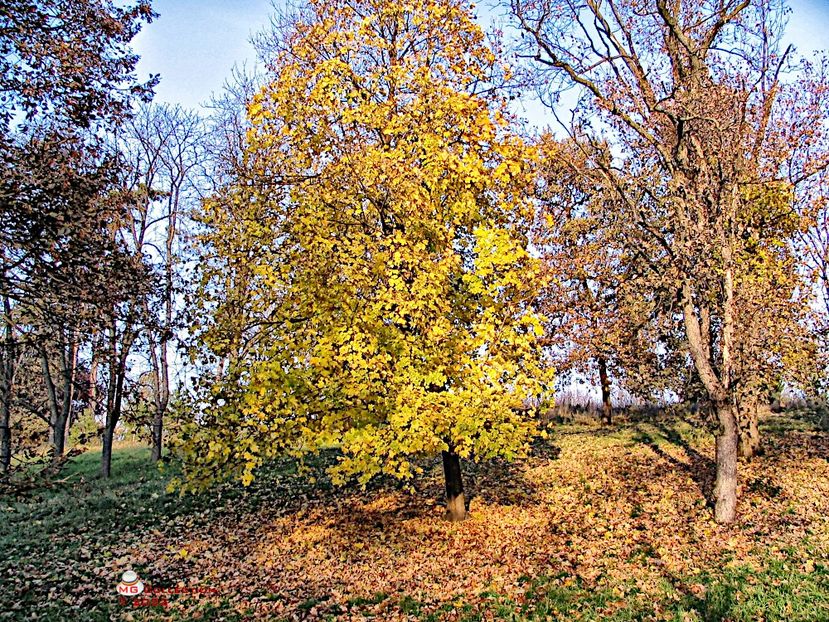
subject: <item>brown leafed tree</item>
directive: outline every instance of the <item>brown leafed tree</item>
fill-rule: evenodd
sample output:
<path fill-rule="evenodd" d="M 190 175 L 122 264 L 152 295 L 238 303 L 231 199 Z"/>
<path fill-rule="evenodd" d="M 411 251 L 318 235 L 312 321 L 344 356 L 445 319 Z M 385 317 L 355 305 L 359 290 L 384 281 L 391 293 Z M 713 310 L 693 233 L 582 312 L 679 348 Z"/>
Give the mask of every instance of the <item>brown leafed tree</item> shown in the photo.
<path fill-rule="evenodd" d="M 63 450 L 66 427 L 71 414 L 79 348 L 104 313 L 133 290 L 143 273 L 135 270 L 123 246 L 111 236 L 111 228 L 118 222 L 123 212 L 121 202 L 113 200 L 116 180 L 113 160 L 102 145 L 69 133 L 67 129 L 44 128 L 11 144 L 0 160 L 0 211 L 6 225 L 0 235 L 3 253 L 2 291 L 9 310 L 4 315 L 7 331 L 7 351 L 14 353 L 25 347 L 33 348 L 40 360 L 41 382 L 47 401 L 54 460 L 60 460 Z M 9 405 L 16 403 L 12 390 L 4 395 Z M 14 379 L 17 370 L 10 368 L 5 375 Z"/>
<path fill-rule="evenodd" d="M 605 187 L 601 167 L 591 159 L 602 152 L 576 140 L 558 141 L 546 133 L 539 141 L 540 157 L 538 197 L 541 210 L 535 240 L 544 259 L 549 286 L 542 295 L 542 306 L 551 324 L 548 340 L 553 357 L 561 371 L 598 376 L 602 402 L 602 419 L 609 424 L 612 416 L 611 382 L 633 394 L 646 398 L 656 397 L 668 387 L 664 375 L 666 355 L 675 349 L 665 342 L 663 310 L 671 305 L 673 293 L 660 285 L 648 270 L 643 249 L 649 242 L 641 237 L 622 211 L 614 207 L 615 191 Z M 629 243 L 634 238 L 641 239 L 637 245 Z"/>
<path fill-rule="evenodd" d="M 818 351 L 819 364 L 824 373 L 812 378 L 812 389 L 824 397 L 826 393 L 826 357 L 829 352 L 829 184 L 829 175 L 823 174 L 812 183 L 813 205 L 813 219 L 810 227 L 801 232 L 799 248 L 802 255 L 806 260 L 803 268 L 813 284 L 813 290 L 817 299 L 814 306 L 816 311 L 811 328 Z"/>
<path fill-rule="evenodd" d="M 108 124 L 127 116 L 135 96 L 149 97 L 158 78 L 154 77 L 142 85 L 136 81 L 134 71 L 138 58 L 127 46 L 145 22 L 150 22 L 155 16 L 148 1 L 142 0 L 131 6 L 109 0 L 6 0 L 0 7 L 0 122 L 4 135 L 19 113 L 24 114 L 27 120 L 61 117 L 77 127 Z"/>
<path fill-rule="evenodd" d="M 155 17 L 146 1 L 130 6 L 106 0 L 11 0 L 0 5 L 0 221 L 0 296 L 3 302 L 0 396 L 0 469 L 7 472 L 12 451 L 9 412 L 14 401 L 15 361 L 19 359 L 21 330 L 28 335 L 50 333 L 56 327 L 66 327 L 72 335 L 81 335 L 75 321 L 81 308 L 84 315 L 107 291 L 106 278 L 91 287 L 88 282 L 90 267 L 98 268 L 119 256 L 102 232 L 112 220 L 101 200 L 112 178 L 102 159 L 98 141 L 102 133 L 127 116 L 134 98 L 149 98 L 157 78 L 139 84 L 133 72 L 138 59 L 127 46 L 143 24 Z M 37 330 L 19 325 L 13 317 L 37 318 Z M 67 345 L 71 360 L 77 344 Z"/>
<path fill-rule="evenodd" d="M 789 195 L 788 211 L 802 215 L 812 198 L 808 186 L 827 168 L 827 80 L 824 65 L 795 60 L 793 51 L 780 49 L 787 6 L 778 0 L 605 0 L 511 0 L 512 13 L 524 34 L 523 53 L 538 71 L 550 105 L 555 103 L 555 94 L 565 87 L 575 87 L 580 96 L 574 125 L 589 135 L 602 135 L 612 146 L 612 157 L 599 160 L 608 187 L 615 189 L 617 202 L 649 240 L 655 255 L 648 259 L 664 285 L 676 291 L 676 311 L 696 371 L 712 403 L 717 420 L 716 447 L 715 519 L 726 524 L 737 515 L 738 389 L 747 380 L 735 360 L 747 338 L 739 290 L 744 264 L 741 254 L 750 251 L 747 213 L 760 193 L 782 188 Z"/>
<path fill-rule="evenodd" d="M 797 241 L 811 229 L 814 221 L 811 207 L 802 214 L 792 210 L 792 198 L 788 189 L 772 185 L 749 191 L 748 206 L 741 213 L 742 242 L 736 255 L 735 306 L 737 311 L 734 329 L 744 337 L 735 341 L 734 366 L 738 429 L 738 455 L 749 459 L 762 450 L 759 423 L 760 412 L 769 405 L 781 385 L 796 387 L 809 392 L 820 367 L 820 357 L 812 329 L 817 319 L 810 272 L 804 268 Z"/>

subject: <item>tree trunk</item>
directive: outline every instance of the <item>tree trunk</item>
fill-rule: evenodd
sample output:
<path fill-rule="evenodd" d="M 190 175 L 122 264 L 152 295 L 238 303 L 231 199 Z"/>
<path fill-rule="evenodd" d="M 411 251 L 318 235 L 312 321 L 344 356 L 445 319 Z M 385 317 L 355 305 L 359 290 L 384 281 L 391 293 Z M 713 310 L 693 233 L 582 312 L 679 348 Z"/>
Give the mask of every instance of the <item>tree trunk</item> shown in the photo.
<path fill-rule="evenodd" d="M 111 474 L 111 466 L 113 442 L 114 431 L 114 427 L 108 426 L 104 428 L 102 436 L 102 452 L 101 473 L 104 478 L 109 478 Z"/>
<path fill-rule="evenodd" d="M 169 403 L 169 367 L 167 355 L 167 349 L 168 341 L 165 332 L 160 341 L 158 353 L 154 344 L 149 345 L 152 368 L 153 401 L 155 412 L 151 428 L 152 451 L 151 458 L 154 463 L 162 458 L 163 440 L 163 422 Z"/>
<path fill-rule="evenodd" d="M 602 421 L 609 426 L 612 422 L 612 410 L 611 399 L 610 382 L 607 369 L 607 361 L 603 356 L 598 358 L 599 373 L 602 397 Z"/>
<path fill-rule="evenodd" d="M 49 358 L 46 348 L 43 344 L 39 344 L 38 347 L 40 355 L 43 378 L 48 400 L 50 414 L 49 421 L 49 442 L 52 448 L 52 463 L 56 465 L 61 459 L 64 451 L 65 439 L 66 421 L 63 417 L 62 409 L 58 399 L 57 390 L 51 372 Z"/>
<path fill-rule="evenodd" d="M 98 419 L 101 397 L 98 382 L 99 361 L 103 344 L 102 340 L 98 333 L 94 333 L 91 342 L 91 357 L 89 371 L 89 392 L 88 405 L 92 418 L 98 423 Z"/>
<path fill-rule="evenodd" d="M 52 463 L 56 465 L 62 460 L 65 448 L 67 432 L 67 427 L 72 411 L 78 350 L 77 333 L 73 328 L 66 331 L 60 330 L 58 344 L 59 352 L 60 382 L 61 394 L 59 395 L 50 369 L 49 354 L 45 345 L 39 346 L 43 376 L 50 409 L 49 432 L 49 440 L 53 450 Z"/>
<path fill-rule="evenodd" d="M 715 505 L 715 521 L 721 524 L 726 524 L 732 522 L 736 516 L 737 494 L 737 471 L 738 429 L 733 407 L 727 403 L 718 403 L 716 407 L 720 427 L 716 440 L 716 478 L 714 491 Z"/>
<path fill-rule="evenodd" d="M 446 493 L 447 520 L 451 522 L 458 522 L 466 519 L 466 512 L 462 478 L 459 456 L 455 452 L 445 451 L 442 454 Z"/>
<path fill-rule="evenodd" d="M 152 426 L 152 451 L 151 458 L 154 463 L 160 460 L 162 455 L 162 444 L 163 422 L 163 418 L 164 414 L 161 410 L 157 410 L 154 419 Z"/>
<path fill-rule="evenodd" d="M 8 474 L 10 467 L 12 449 L 11 420 L 11 407 L 13 395 L 17 352 L 12 314 L 11 302 L 8 295 L 3 295 L 3 310 L 4 337 L 0 354 L 0 474 Z"/>
<path fill-rule="evenodd" d="M 112 448 L 114 433 L 120 418 L 125 378 L 127 371 L 127 360 L 135 335 L 129 329 L 125 329 L 121 342 L 121 350 L 118 349 L 119 335 L 114 321 L 110 333 L 110 340 L 108 357 L 109 363 L 106 416 L 103 437 L 102 464 L 102 476 L 108 478 L 111 473 Z"/>
<path fill-rule="evenodd" d="M 730 382 L 732 365 L 730 357 L 732 340 L 733 294 L 730 277 L 725 279 L 726 300 L 724 306 L 722 361 L 721 371 L 724 382 L 718 377 L 706 353 L 711 351 L 710 344 L 705 344 L 693 300 L 692 289 L 687 281 L 683 287 L 683 316 L 689 348 L 696 369 L 714 406 L 719 424 L 719 429 L 716 439 L 716 477 L 714 494 L 715 500 L 715 520 L 719 523 L 731 523 L 736 516 L 737 494 L 737 463 L 738 427 L 733 405 L 733 390 Z"/>
<path fill-rule="evenodd" d="M 11 432 L 8 415 L 5 411 L 0 419 L 0 475 L 4 475 L 8 473 L 10 468 L 11 454 Z"/>
<path fill-rule="evenodd" d="M 759 430 L 758 405 L 756 399 L 750 399 L 739 404 L 738 409 L 739 416 L 738 421 L 738 456 L 750 459 L 760 453 L 761 447 L 761 442 Z"/>
<path fill-rule="evenodd" d="M 57 464 L 62 460 L 65 449 L 67 423 L 67 419 L 61 416 L 59 416 L 50 427 L 50 441 L 53 450 L 52 463 Z"/>
<path fill-rule="evenodd" d="M 11 426 L 11 407 L 14 371 L 13 350 L 6 342 L 3 346 L 4 350 L 0 356 L 0 372 L 3 376 L 0 380 L 0 475 L 8 473 L 10 467 L 12 443 Z"/>

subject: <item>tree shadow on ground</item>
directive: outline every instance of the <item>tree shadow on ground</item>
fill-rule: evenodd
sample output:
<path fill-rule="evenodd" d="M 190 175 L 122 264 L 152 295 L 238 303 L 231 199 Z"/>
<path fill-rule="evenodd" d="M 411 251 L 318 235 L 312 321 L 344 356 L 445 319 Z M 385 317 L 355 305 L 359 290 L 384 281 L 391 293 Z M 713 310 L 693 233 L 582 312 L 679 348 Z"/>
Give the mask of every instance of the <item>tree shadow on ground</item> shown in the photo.
<path fill-rule="evenodd" d="M 788 430 L 782 433 L 766 433 L 763 438 L 765 453 L 763 458 L 774 462 L 782 462 L 789 458 L 795 450 L 806 459 L 820 459 L 829 461 L 829 436 L 825 432 L 810 430 L 805 431 L 797 430 Z"/>
<path fill-rule="evenodd" d="M 605 424 L 593 423 L 588 426 L 577 424 L 572 424 L 572 429 L 555 430 L 556 436 L 564 437 L 571 436 L 581 436 L 587 433 L 593 436 L 599 437 L 616 436 L 628 430 L 640 428 L 638 424 L 630 423 L 613 423 L 611 425 Z"/>
<path fill-rule="evenodd" d="M 688 462 L 681 461 L 663 449 L 654 437 L 645 430 L 639 429 L 634 436 L 635 441 L 645 444 L 656 454 L 675 468 L 689 476 L 697 485 L 708 506 L 713 507 L 714 499 L 713 491 L 716 472 L 716 466 L 714 461 L 698 452 L 674 429 L 661 422 L 655 422 L 651 424 L 667 442 L 683 450 Z"/>
<path fill-rule="evenodd" d="M 547 438 L 536 438 L 532 444 L 530 459 L 510 461 L 497 459 L 477 464 L 470 463 L 466 476 L 466 492 L 467 510 L 473 500 L 477 499 L 485 503 L 507 506 L 534 503 L 538 501 L 538 484 L 526 474 L 538 461 L 545 462 L 559 459 L 561 449 Z"/>

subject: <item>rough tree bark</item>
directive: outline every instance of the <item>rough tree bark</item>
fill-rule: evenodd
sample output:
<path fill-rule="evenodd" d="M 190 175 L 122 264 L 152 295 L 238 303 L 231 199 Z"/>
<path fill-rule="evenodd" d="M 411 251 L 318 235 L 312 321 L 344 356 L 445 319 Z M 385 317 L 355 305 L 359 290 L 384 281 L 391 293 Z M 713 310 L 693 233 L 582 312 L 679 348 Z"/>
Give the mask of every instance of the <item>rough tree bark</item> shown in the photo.
<path fill-rule="evenodd" d="M 8 296 L 4 294 L 3 299 L 4 336 L 2 347 L 0 351 L 0 475 L 7 474 L 10 468 L 12 448 L 11 421 L 11 408 L 16 360 L 16 347 L 13 324 L 11 318 L 11 303 Z"/>
<path fill-rule="evenodd" d="M 691 284 L 686 282 L 683 287 L 683 318 L 690 351 L 696 369 L 713 403 L 718 422 L 718 430 L 715 437 L 716 449 L 716 476 L 714 492 L 715 508 L 714 512 L 715 520 L 719 523 L 731 523 L 736 516 L 737 494 L 737 463 L 738 427 L 731 392 L 727 390 L 726 385 L 716 373 L 712 363 L 705 353 L 711 352 L 710 343 L 705 345 L 699 318 L 693 300 Z M 729 278 L 725 278 L 726 292 L 724 307 L 724 321 L 721 374 L 723 378 L 729 378 L 731 369 L 730 312 L 734 312 L 729 303 L 734 299 L 729 296 Z"/>
<path fill-rule="evenodd" d="M 599 374 L 602 397 L 602 421 L 609 426 L 612 422 L 612 410 L 610 384 L 607 367 L 607 360 L 601 355 L 598 359 Z"/>
<path fill-rule="evenodd" d="M 39 350 L 44 383 L 46 390 L 50 412 L 49 427 L 49 441 L 53 450 L 52 461 L 54 465 L 60 462 L 64 454 L 67 428 L 72 412 L 78 352 L 77 331 L 73 329 L 62 329 L 59 333 L 58 354 L 60 378 L 60 395 L 55 384 L 51 371 L 48 348 L 40 343 Z"/>
<path fill-rule="evenodd" d="M 738 439 L 736 419 L 733 412 L 733 407 L 727 402 L 722 402 L 715 405 L 716 413 L 721 427 L 716 437 L 716 478 L 714 490 L 715 511 L 714 516 L 716 522 L 723 524 L 732 522 L 736 516 L 737 494 L 737 455 Z"/>
<path fill-rule="evenodd" d="M 49 442 L 53 450 L 52 460 L 53 464 L 59 461 L 63 454 L 64 448 L 66 422 L 63 418 L 63 414 L 58 401 L 57 390 L 55 386 L 49 366 L 49 360 L 44 348 L 40 347 L 40 353 L 42 372 L 48 400 L 50 414 L 49 421 Z"/>
<path fill-rule="evenodd" d="M 759 414 L 758 410 L 759 406 L 756 396 L 750 396 L 745 399 L 740 401 L 738 405 L 738 456 L 749 459 L 761 453 L 761 439 L 759 429 Z"/>
<path fill-rule="evenodd" d="M 458 522 L 466 519 L 466 511 L 461 469 L 459 456 L 452 451 L 444 451 L 442 454 L 444 475 L 445 479 L 447 518 L 450 522 Z"/>
<path fill-rule="evenodd" d="M 152 425 L 151 435 L 152 437 L 152 444 L 151 459 L 153 462 L 157 462 L 162 458 L 163 438 L 163 423 L 164 411 L 158 408 L 156 408 Z"/>
<path fill-rule="evenodd" d="M 104 478 L 109 478 L 111 474 L 111 465 L 114 433 L 120 418 L 125 379 L 127 371 L 127 359 L 135 337 L 131 330 L 132 321 L 127 322 L 123 334 L 119 335 L 116 321 L 113 321 L 110 331 L 108 349 L 108 379 L 106 413 L 105 424 L 102 435 L 102 456 L 101 473 Z"/>
<path fill-rule="evenodd" d="M 109 478 L 111 475 L 111 470 L 112 452 L 114 433 L 114 426 L 107 425 L 104 428 L 102 436 L 102 458 L 101 473 L 104 478 Z"/>

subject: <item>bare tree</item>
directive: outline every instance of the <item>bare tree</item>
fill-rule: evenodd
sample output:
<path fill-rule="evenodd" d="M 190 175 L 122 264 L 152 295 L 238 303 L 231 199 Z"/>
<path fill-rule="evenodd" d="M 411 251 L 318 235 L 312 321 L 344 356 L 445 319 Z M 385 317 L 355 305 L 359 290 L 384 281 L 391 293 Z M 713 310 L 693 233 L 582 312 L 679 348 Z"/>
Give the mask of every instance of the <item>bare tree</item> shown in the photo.
<path fill-rule="evenodd" d="M 143 332 L 151 373 L 151 394 L 153 413 L 151 428 L 153 460 L 160 460 L 162 452 L 163 422 L 169 405 L 171 392 L 171 349 L 176 335 L 177 308 L 180 304 L 181 286 L 179 270 L 183 267 L 183 238 L 193 205 L 199 195 L 200 168 L 204 158 L 205 124 L 199 115 L 176 106 L 155 105 L 143 107 L 128 123 L 122 136 L 122 150 L 128 165 L 127 188 L 135 198 L 125 232 L 127 244 L 137 253 L 144 255 L 153 266 L 161 282 L 143 301 L 144 315 L 149 321 Z"/>
<path fill-rule="evenodd" d="M 235 67 L 219 95 L 213 97 L 208 107 L 210 112 L 207 121 L 206 150 L 204 164 L 206 168 L 203 177 L 213 185 L 215 189 L 223 184 L 231 183 L 241 171 L 247 170 L 244 161 L 244 151 L 249 123 L 246 110 L 248 104 L 261 85 L 263 78 L 255 71 L 250 71 L 243 67 Z"/>

